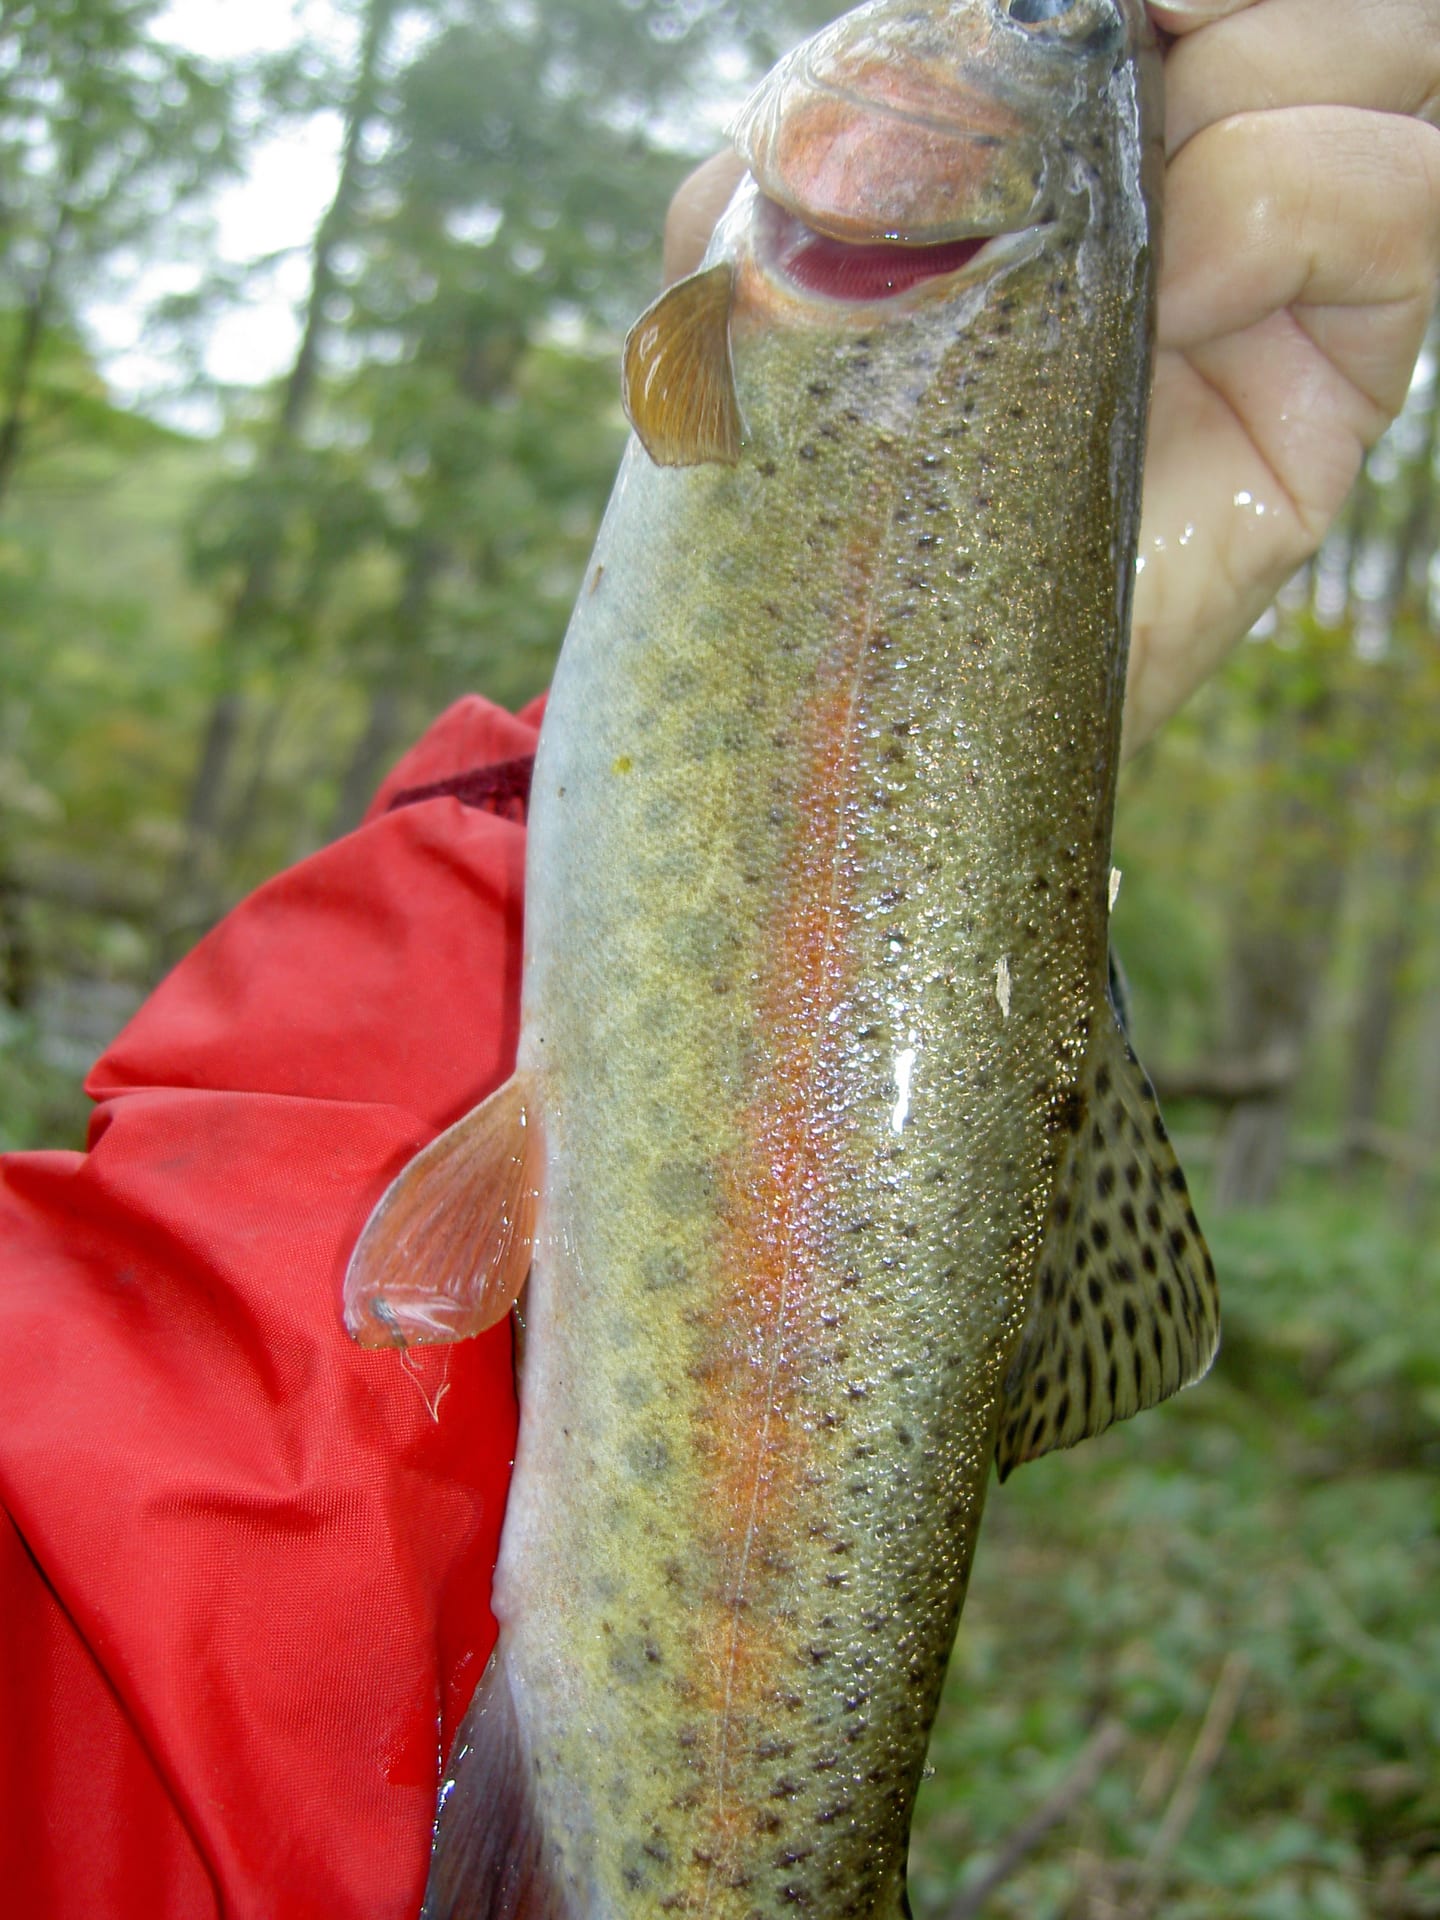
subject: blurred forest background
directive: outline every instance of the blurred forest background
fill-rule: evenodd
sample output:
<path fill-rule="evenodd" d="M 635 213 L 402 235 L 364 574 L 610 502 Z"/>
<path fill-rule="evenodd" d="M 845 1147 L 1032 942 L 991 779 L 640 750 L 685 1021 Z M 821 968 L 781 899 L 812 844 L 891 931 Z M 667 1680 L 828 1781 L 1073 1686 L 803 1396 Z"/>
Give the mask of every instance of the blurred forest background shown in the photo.
<path fill-rule="evenodd" d="M 159 0 L 0 0 L 0 1147 L 81 1144 L 84 1070 L 158 976 L 244 891 L 351 827 L 392 759 L 448 701 L 473 688 L 514 706 L 544 686 L 622 441 L 615 349 L 656 284 L 664 202 L 758 71 L 831 6 L 752 0 L 353 0 L 300 11 L 290 46 L 221 62 L 191 53 Z M 1226 1295 L 1226 1349 L 1207 1386 L 1071 1455 L 1036 1463 L 995 1497 L 917 1824 L 913 1884 L 918 1920 L 985 1914 L 1028 1920 L 1339 1920 L 1440 1914 L 1440 1185 L 1440 781 L 1435 352 L 1334 537 L 1225 674 L 1127 775 L 1119 827 L 1119 931 L 1142 1053 L 1156 1074 L 1201 1196 Z M 334 192 L 307 245 L 238 265 L 215 248 L 214 201 L 261 148 L 332 131 Z M 206 372 L 206 342 L 280 287 L 301 288 L 292 364 L 275 381 L 223 386 Z M 140 306 L 163 391 L 116 387 L 97 313 Z"/>

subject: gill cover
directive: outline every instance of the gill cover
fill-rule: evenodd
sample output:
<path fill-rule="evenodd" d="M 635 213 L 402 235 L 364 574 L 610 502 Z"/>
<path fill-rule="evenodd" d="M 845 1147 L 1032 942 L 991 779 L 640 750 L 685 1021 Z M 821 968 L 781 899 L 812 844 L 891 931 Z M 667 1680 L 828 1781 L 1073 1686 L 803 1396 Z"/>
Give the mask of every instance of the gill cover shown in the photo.
<path fill-rule="evenodd" d="M 1064 113 L 1065 66 L 1079 58 L 1120 57 L 1126 46 L 1120 0 L 962 0 L 921 13 L 906 0 L 875 0 L 802 45 L 774 70 L 743 109 L 731 136 L 765 194 L 829 237 L 861 241 L 887 238 L 918 246 L 969 235 L 1014 231 L 1042 217 L 1053 187 L 1043 157 L 1053 128 L 1034 124 L 1036 61 L 1052 60 L 1057 79 L 1056 115 Z"/>

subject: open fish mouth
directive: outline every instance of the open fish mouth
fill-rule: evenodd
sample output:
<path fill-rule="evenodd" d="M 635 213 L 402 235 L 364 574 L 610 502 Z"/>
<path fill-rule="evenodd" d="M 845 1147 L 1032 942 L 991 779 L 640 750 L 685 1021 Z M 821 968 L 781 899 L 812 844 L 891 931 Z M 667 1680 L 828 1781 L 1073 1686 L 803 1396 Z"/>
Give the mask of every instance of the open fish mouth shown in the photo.
<path fill-rule="evenodd" d="M 807 296 L 839 304 L 866 305 L 901 297 L 934 281 L 985 278 L 991 271 L 1040 246 L 1053 225 L 1047 220 L 1014 232 L 969 234 L 918 245 L 886 239 L 866 240 L 841 239 L 810 226 L 775 201 L 763 200 L 756 251 L 768 273 Z"/>

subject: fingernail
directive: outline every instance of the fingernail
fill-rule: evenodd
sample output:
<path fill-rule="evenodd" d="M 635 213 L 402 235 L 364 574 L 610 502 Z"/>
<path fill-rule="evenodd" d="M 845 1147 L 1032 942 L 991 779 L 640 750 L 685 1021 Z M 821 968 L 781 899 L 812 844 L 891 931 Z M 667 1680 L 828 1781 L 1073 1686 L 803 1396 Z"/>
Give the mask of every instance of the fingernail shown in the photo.
<path fill-rule="evenodd" d="M 1202 23 L 1230 15 L 1256 3 L 1258 0 L 1159 0 L 1149 8 L 1151 13 L 1161 19 Z"/>

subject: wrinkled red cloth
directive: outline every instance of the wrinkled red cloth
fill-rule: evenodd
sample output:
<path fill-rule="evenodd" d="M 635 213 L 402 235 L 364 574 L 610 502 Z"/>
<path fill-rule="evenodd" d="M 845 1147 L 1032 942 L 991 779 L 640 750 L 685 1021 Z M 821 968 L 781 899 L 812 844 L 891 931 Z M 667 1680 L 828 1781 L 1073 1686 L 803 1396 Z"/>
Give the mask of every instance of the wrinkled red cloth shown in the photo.
<path fill-rule="evenodd" d="M 230 915 L 161 986 L 95 1067 L 87 1087 L 97 1103 L 87 1152 L 12 1155 L 0 1168 L 0 1908 L 28 1920 L 398 1920 L 419 1910 L 440 1760 L 495 1637 L 488 1597 L 517 1421 L 508 1326 L 466 1345 L 401 1354 L 358 1350 L 341 1329 L 338 1295 L 346 1258 L 371 1205 L 410 1154 L 507 1076 L 517 1039 L 524 831 L 514 812 L 438 796 L 386 811 L 394 797 L 533 754 L 538 722 L 470 698 L 451 709 L 393 773 L 361 829 L 268 884 Z"/>

